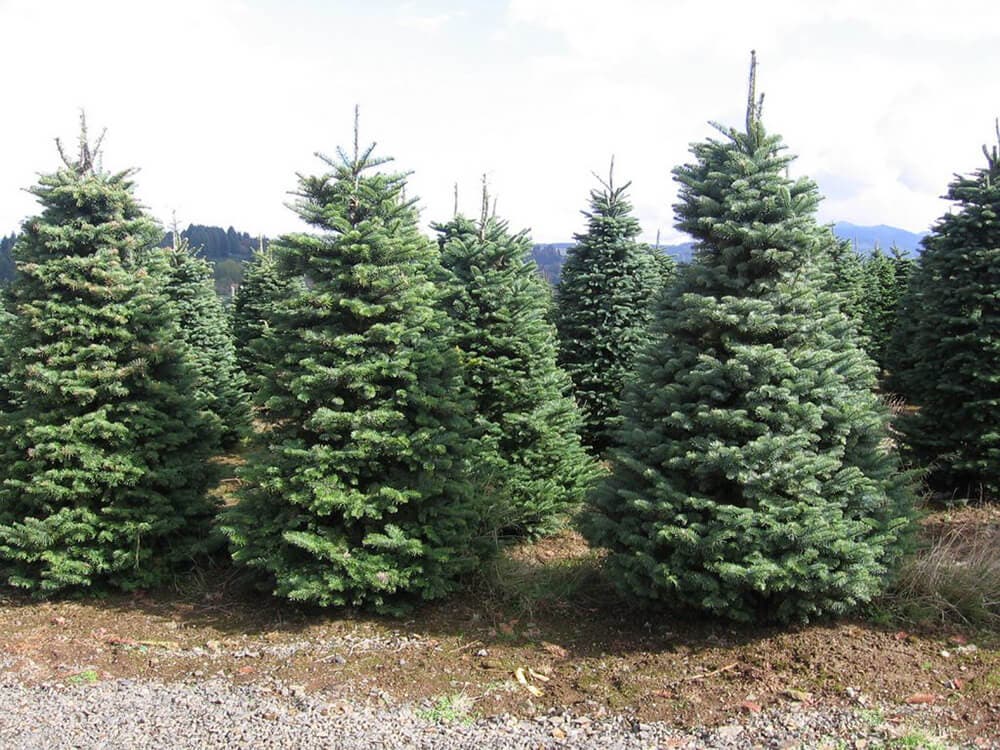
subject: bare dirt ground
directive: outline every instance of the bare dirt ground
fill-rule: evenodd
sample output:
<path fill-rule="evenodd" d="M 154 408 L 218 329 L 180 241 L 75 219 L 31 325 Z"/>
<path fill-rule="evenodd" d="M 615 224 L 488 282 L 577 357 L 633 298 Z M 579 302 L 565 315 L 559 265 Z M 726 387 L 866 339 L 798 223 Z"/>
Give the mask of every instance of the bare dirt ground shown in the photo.
<path fill-rule="evenodd" d="M 907 624 L 881 616 L 805 626 L 778 628 L 737 627 L 715 621 L 658 616 L 626 609 L 599 578 L 596 555 L 570 532 L 505 553 L 493 574 L 474 584 L 468 593 L 422 608 L 401 619 L 301 608 L 252 589 L 236 570 L 223 566 L 207 569 L 172 590 L 90 599 L 39 602 L 0 589 L 0 654 L 24 682 L 85 684 L 123 677 L 164 681 L 223 678 L 235 682 L 275 682 L 344 702 L 424 703 L 444 710 L 457 695 L 478 717 L 507 713 L 524 717 L 559 708 L 587 716 L 630 715 L 641 721 L 663 721 L 681 727 L 722 725 L 767 709 L 795 703 L 811 706 L 847 706 L 866 711 L 878 722 L 908 721 L 925 711 L 928 721 L 976 747 L 1000 746 L 1000 632 L 941 622 Z M 938 513 L 926 521 L 927 534 L 941 534 L 958 524 L 1000 529 L 1000 508 Z"/>

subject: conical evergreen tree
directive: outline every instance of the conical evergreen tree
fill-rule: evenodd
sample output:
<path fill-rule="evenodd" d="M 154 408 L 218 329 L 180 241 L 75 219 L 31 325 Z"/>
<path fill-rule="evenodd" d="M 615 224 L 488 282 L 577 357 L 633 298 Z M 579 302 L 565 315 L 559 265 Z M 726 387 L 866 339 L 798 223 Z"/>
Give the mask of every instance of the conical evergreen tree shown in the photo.
<path fill-rule="evenodd" d="M 746 131 L 718 127 L 725 138 L 693 145 L 694 162 L 673 170 L 681 187 L 677 226 L 697 240 L 695 260 L 660 299 L 634 384 L 628 389 L 621 449 L 614 452 L 613 475 L 595 494 L 582 528 L 592 544 L 608 548 L 607 571 L 622 591 L 640 601 L 677 603 L 736 620 L 797 620 L 844 611 L 877 595 L 897 554 L 908 516 L 908 494 L 886 445 L 886 418 L 873 390 L 874 366 L 858 347 L 840 295 L 828 290 L 830 229 L 816 225 L 814 214 L 819 197 L 813 181 L 785 177 L 790 162 L 779 137 L 767 134 L 760 121 L 752 74 Z"/>
<path fill-rule="evenodd" d="M 11 365 L 15 357 L 10 336 L 15 317 L 8 309 L 8 299 L 5 288 L 0 295 L 0 414 L 12 412 L 15 407 L 10 382 L 10 373 Z"/>
<path fill-rule="evenodd" d="M 461 354 L 468 385 L 472 392 L 484 449 L 476 464 L 491 486 L 490 497 L 497 499 L 490 522 L 505 535 L 534 536 L 555 530 L 569 510 L 579 505 L 596 476 L 596 465 L 583 448 L 579 437 L 580 415 L 570 394 L 571 384 L 567 375 L 556 364 L 556 333 L 547 318 L 551 306 L 546 283 L 530 260 L 531 242 L 526 232 L 511 234 L 506 223 L 487 214 L 488 201 L 484 190 L 484 212 L 478 224 L 461 216 L 438 226 L 446 294 L 442 304 L 454 323 L 455 345 Z"/>
<path fill-rule="evenodd" d="M 877 248 L 873 252 L 863 263 L 864 282 L 860 321 L 860 331 L 866 338 L 865 348 L 880 368 L 885 368 L 887 359 L 887 349 L 895 324 L 899 302 L 900 284 L 896 277 L 898 263 Z"/>
<path fill-rule="evenodd" d="M 232 328 L 238 365 L 251 382 L 251 388 L 255 389 L 257 380 L 262 374 L 260 363 L 261 352 L 256 351 L 268 328 L 268 312 L 273 303 L 287 295 L 291 281 L 280 276 L 270 244 L 265 249 L 256 251 L 245 269 L 243 279 L 234 296 L 232 308 Z"/>
<path fill-rule="evenodd" d="M 1000 149 L 984 150 L 988 164 L 968 176 L 959 176 L 950 184 L 946 197 L 957 203 L 957 210 L 942 217 L 926 239 L 903 306 L 895 351 L 893 386 L 905 393 L 920 410 L 899 423 L 913 460 L 930 469 L 928 479 L 934 489 L 963 496 L 1000 498 L 1000 261 Z"/>
<path fill-rule="evenodd" d="M 454 588 L 458 577 L 479 565 L 480 501 L 468 479 L 467 445 L 472 442 L 469 402 L 465 401 L 459 361 L 430 274 L 441 273 L 435 245 L 419 233 L 413 201 L 404 199 L 405 174 L 377 171 L 386 160 L 372 157 L 373 146 L 359 151 L 356 140 L 353 156 L 339 151 L 340 160 L 323 159 L 332 171 L 300 180 L 297 212 L 319 233 L 289 235 L 274 244 L 281 276 L 306 280 L 272 307 L 263 343 L 265 372 L 256 401 L 264 407 L 265 428 L 248 460 L 240 503 L 223 521 L 237 561 L 269 573 L 276 595 L 321 605 L 362 605 L 385 611 L 404 606 L 412 599 L 440 597 Z"/>
<path fill-rule="evenodd" d="M 831 265 L 830 289 L 840 295 L 842 303 L 841 308 L 848 317 L 860 330 L 863 326 L 863 318 L 867 291 L 865 270 L 861 258 L 849 242 L 836 239 L 831 236 L 829 244 Z"/>
<path fill-rule="evenodd" d="M 650 248 L 650 252 L 653 258 L 654 265 L 657 269 L 658 277 L 656 289 L 651 297 L 651 303 L 655 300 L 655 296 L 659 291 L 673 283 L 677 275 L 677 263 L 670 255 L 657 248 Z"/>
<path fill-rule="evenodd" d="M 206 546 L 215 509 L 204 493 L 211 477 L 207 462 L 212 437 L 189 396 L 192 380 L 180 347 L 173 307 L 160 286 L 165 271 L 151 255 L 149 266 L 136 268 L 135 259 L 156 245 L 163 233 L 133 198 L 130 172 L 108 174 L 96 166 L 97 148 L 89 145 L 84 126 L 79 156 L 54 174 L 44 175 L 32 190 L 43 207 L 41 215 L 27 220 L 13 254 L 19 270 L 9 289 L 8 307 L 14 317 L 6 344 L 10 352 L 9 407 L 0 417 L 0 460 L 6 472 L 0 490 L 0 580 L 38 592 L 106 583 L 127 589 L 152 585 Z"/>
<path fill-rule="evenodd" d="M 636 242 L 641 227 L 626 196 L 631 183 L 614 185 L 613 164 L 607 182 L 599 178 L 600 188 L 590 192 L 590 211 L 581 212 L 587 219 L 587 231 L 573 236 L 577 244 L 568 251 L 557 289 L 556 323 L 559 337 L 559 362 L 573 380 L 575 397 L 584 416 L 583 441 L 600 453 L 607 449 L 620 422 L 620 399 L 636 353 L 644 340 L 645 329 L 650 319 L 652 298 L 662 284 L 662 268 L 647 245 Z"/>
<path fill-rule="evenodd" d="M 188 348 L 189 361 L 194 378 L 193 396 L 217 431 L 221 448 L 232 448 L 249 432 L 249 408 L 246 395 L 246 379 L 236 362 L 235 348 L 229 327 L 229 322 L 221 301 L 215 291 L 212 267 L 207 261 L 194 255 L 186 240 L 179 239 L 174 230 L 175 246 L 161 251 L 167 262 L 168 273 L 166 289 L 175 306 L 179 325 L 180 339 Z"/>
<path fill-rule="evenodd" d="M 906 251 L 893 244 L 890 248 L 890 253 L 895 269 L 895 276 L 897 288 L 896 298 L 901 302 L 906 293 L 909 283 L 916 268 L 916 260 Z"/>

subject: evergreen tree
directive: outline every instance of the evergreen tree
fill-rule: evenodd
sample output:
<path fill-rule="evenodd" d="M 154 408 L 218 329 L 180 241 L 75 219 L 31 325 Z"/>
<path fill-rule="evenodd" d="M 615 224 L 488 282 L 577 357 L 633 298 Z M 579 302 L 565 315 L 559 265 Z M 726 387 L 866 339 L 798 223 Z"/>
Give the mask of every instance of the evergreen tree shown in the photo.
<path fill-rule="evenodd" d="M 887 347 L 895 325 L 900 291 L 900 285 L 896 276 L 898 263 L 876 247 L 872 254 L 863 263 L 864 281 L 860 323 L 860 330 L 866 340 L 866 349 L 881 369 L 885 367 L 887 359 Z"/>
<path fill-rule="evenodd" d="M 752 67 L 746 132 L 716 126 L 725 138 L 692 145 L 693 162 L 673 170 L 680 187 L 677 226 L 697 240 L 695 260 L 660 299 L 634 382 L 627 391 L 622 447 L 613 453 L 613 474 L 597 491 L 582 526 L 591 543 L 609 549 L 608 574 L 621 590 L 639 601 L 681 604 L 735 620 L 797 620 L 844 611 L 877 595 L 899 550 L 901 534 L 907 525 L 909 495 L 893 456 L 886 451 L 886 415 L 874 393 L 874 366 L 857 346 L 854 327 L 842 311 L 843 298 L 829 288 L 830 229 L 817 225 L 814 215 L 819 196 L 813 181 L 786 177 L 789 162 L 780 138 L 766 133 L 760 120 Z"/>
<path fill-rule="evenodd" d="M 559 337 L 559 362 L 573 380 L 575 396 L 584 416 L 583 441 L 600 453 L 607 449 L 620 422 L 619 410 L 622 391 L 650 319 L 652 298 L 662 284 L 662 267 L 655 259 L 650 248 L 636 241 L 640 228 L 627 197 L 628 184 L 614 185 L 613 163 L 607 182 L 599 178 L 600 188 L 590 192 L 590 211 L 581 212 L 587 219 L 587 231 L 573 236 L 577 244 L 568 251 L 557 289 L 556 325 Z"/>
<path fill-rule="evenodd" d="M 841 295 L 841 308 L 851 321 L 855 323 L 859 330 L 863 327 L 863 320 L 867 291 L 865 270 L 861 258 L 850 242 L 839 240 L 834 237 L 830 243 L 830 289 Z"/>
<path fill-rule="evenodd" d="M 266 424 L 247 463 L 240 502 L 223 520 L 237 561 L 269 573 L 276 595 L 322 605 L 363 605 L 393 611 L 415 598 L 432 599 L 453 590 L 459 576 L 477 568 L 482 550 L 476 538 L 480 523 L 480 502 L 469 479 L 468 445 L 473 440 L 458 358 L 430 275 L 441 272 L 435 245 L 420 234 L 413 201 L 404 199 L 405 175 L 377 170 L 387 160 L 372 157 L 373 146 L 359 151 L 356 136 L 353 156 L 339 151 L 339 161 L 321 157 L 332 171 L 300 180 L 296 212 L 319 232 L 286 236 L 274 244 L 280 276 L 306 280 L 272 306 L 260 351 L 265 370 L 257 397 Z"/>
<path fill-rule="evenodd" d="M 897 288 L 896 297 L 901 302 L 906 293 L 913 273 L 917 265 L 915 260 L 906 250 L 902 249 L 895 245 L 890 246 L 890 253 L 895 270 L 895 274 Z"/>
<path fill-rule="evenodd" d="M 206 546 L 215 509 L 204 493 L 212 476 L 207 461 L 212 436 L 190 399 L 191 376 L 186 367 L 171 304 L 160 287 L 165 271 L 152 254 L 147 265 L 136 267 L 136 259 L 159 241 L 161 230 L 136 203 L 129 171 L 110 175 L 94 165 L 98 147 L 90 147 L 83 127 L 79 156 L 54 174 L 44 175 L 32 190 L 43 208 L 40 215 L 27 220 L 13 254 L 19 270 L 8 291 L 8 310 L 14 317 L 4 344 L 10 353 L 6 408 L 0 418 L 0 459 L 6 471 L 0 490 L 0 580 L 41 593 L 105 583 L 128 589 L 153 585 Z"/>
<path fill-rule="evenodd" d="M 15 318 L 7 308 L 6 290 L 4 290 L 0 295 L 0 415 L 8 413 L 14 409 L 14 403 L 10 383 L 10 370 L 14 355 L 10 338 L 10 334 Z"/>
<path fill-rule="evenodd" d="M 219 297 L 215 292 L 212 267 L 207 261 L 194 255 L 186 240 L 181 239 L 174 247 L 164 250 L 168 271 L 166 288 L 175 305 L 179 325 L 180 339 L 187 348 L 190 365 L 194 378 L 193 396 L 218 434 L 220 448 L 233 448 L 249 431 L 249 409 L 246 396 L 246 378 L 236 361 L 236 355 L 227 317 Z"/>
<path fill-rule="evenodd" d="M 4 282 L 8 282 L 13 278 L 15 269 L 12 254 L 12 250 L 17 238 L 13 232 L 10 236 L 0 237 L 0 283 Z"/>
<path fill-rule="evenodd" d="M 657 289 L 651 297 L 651 303 L 655 298 L 655 294 L 672 283 L 677 275 L 677 264 L 673 257 L 668 254 L 657 247 L 650 250 L 658 276 L 656 287 Z"/>
<path fill-rule="evenodd" d="M 959 176 L 950 184 L 946 197 L 957 203 L 957 210 L 942 216 L 926 240 L 903 305 L 895 346 L 893 387 L 905 394 L 920 409 L 899 423 L 913 460 L 930 468 L 929 482 L 935 489 L 962 495 L 1000 497 L 1000 290 L 1000 160 L 997 146 L 985 151 L 988 164 L 968 176 Z"/>
<path fill-rule="evenodd" d="M 480 224 L 461 216 L 437 227 L 447 290 L 443 304 L 453 321 L 456 346 L 461 354 L 467 382 L 472 391 L 484 449 L 477 463 L 492 487 L 489 496 L 498 500 L 492 523 L 505 534 L 534 536 L 555 530 L 567 511 L 579 505 L 595 476 L 595 464 L 582 447 L 579 436 L 580 415 L 570 394 L 570 378 L 557 366 L 555 332 L 548 318 L 551 300 L 546 283 L 530 260 L 531 243 L 526 233 L 511 234 L 506 223 L 486 214 L 486 192 Z"/>
<path fill-rule="evenodd" d="M 265 250 L 256 252 L 245 269 L 243 280 L 235 294 L 232 309 L 232 329 L 238 365 L 250 381 L 252 388 L 256 389 L 257 381 L 262 374 L 260 354 L 257 349 L 269 326 L 268 317 L 271 305 L 288 294 L 291 281 L 280 276 L 270 245 Z"/>

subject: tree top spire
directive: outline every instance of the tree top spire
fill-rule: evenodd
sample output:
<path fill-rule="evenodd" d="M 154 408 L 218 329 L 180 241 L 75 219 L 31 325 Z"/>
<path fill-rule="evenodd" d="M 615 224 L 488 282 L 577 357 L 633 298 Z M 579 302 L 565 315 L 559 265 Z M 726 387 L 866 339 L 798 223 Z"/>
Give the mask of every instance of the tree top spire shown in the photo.
<path fill-rule="evenodd" d="M 746 131 L 748 136 L 754 136 L 761 119 L 764 97 L 764 93 L 757 97 L 756 88 L 757 60 L 755 50 L 751 50 L 751 60 L 749 76 L 746 118 Z"/>
<path fill-rule="evenodd" d="M 983 148 L 983 152 L 988 162 L 988 166 L 991 171 L 997 168 L 1000 163 L 1000 152 L 997 151 L 1000 146 L 1000 118 L 995 118 L 995 129 L 997 138 L 997 142 L 992 147 L 992 149 L 988 149 L 984 143 Z"/>
<path fill-rule="evenodd" d="M 66 167 L 80 175 L 91 174 L 100 170 L 101 147 L 106 133 L 106 129 L 102 130 L 101 134 L 92 146 L 89 141 L 85 110 L 80 110 L 80 133 L 78 137 L 78 154 L 76 159 L 70 159 L 67 155 L 59 138 L 55 139 L 58 151 Z"/>

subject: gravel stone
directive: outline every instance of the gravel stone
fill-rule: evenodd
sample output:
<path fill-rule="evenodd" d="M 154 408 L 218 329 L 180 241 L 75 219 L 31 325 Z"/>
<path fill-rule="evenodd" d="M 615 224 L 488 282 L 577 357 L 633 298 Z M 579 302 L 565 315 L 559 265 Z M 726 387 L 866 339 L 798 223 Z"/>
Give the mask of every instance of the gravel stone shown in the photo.
<path fill-rule="evenodd" d="M 894 739 L 899 730 L 892 724 L 877 725 L 854 709 L 795 706 L 740 717 L 740 722 L 719 727 L 682 730 L 659 723 L 640 723 L 623 715 L 602 718 L 557 711 L 527 719 L 503 715 L 463 722 L 435 723 L 419 716 L 420 707 L 392 704 L 383 694 L 370 704 L 332 702 L 297 685 L 284 685 L 274 681 L 240 686 L 219 678 L 173 683 L 120 679 L 87 684 L 42 683 L 30 686 L 12 672 L 0 672 L 0 747 L 27 750 L 167 748 L 174 750 L 223 750 L 243 748 L 396 750 L 434 748 L 480 750 L 487 747 L 499 750 L 554 748 L 645 750 L 649 748 L 719 748 L 725 750 L 764 748 L 879 747 Z M 933 707 L 909 710 L 915 721 L 933 719 Z M 933 738 L 944 747 L 960 747 L 940 737 Z"/>

